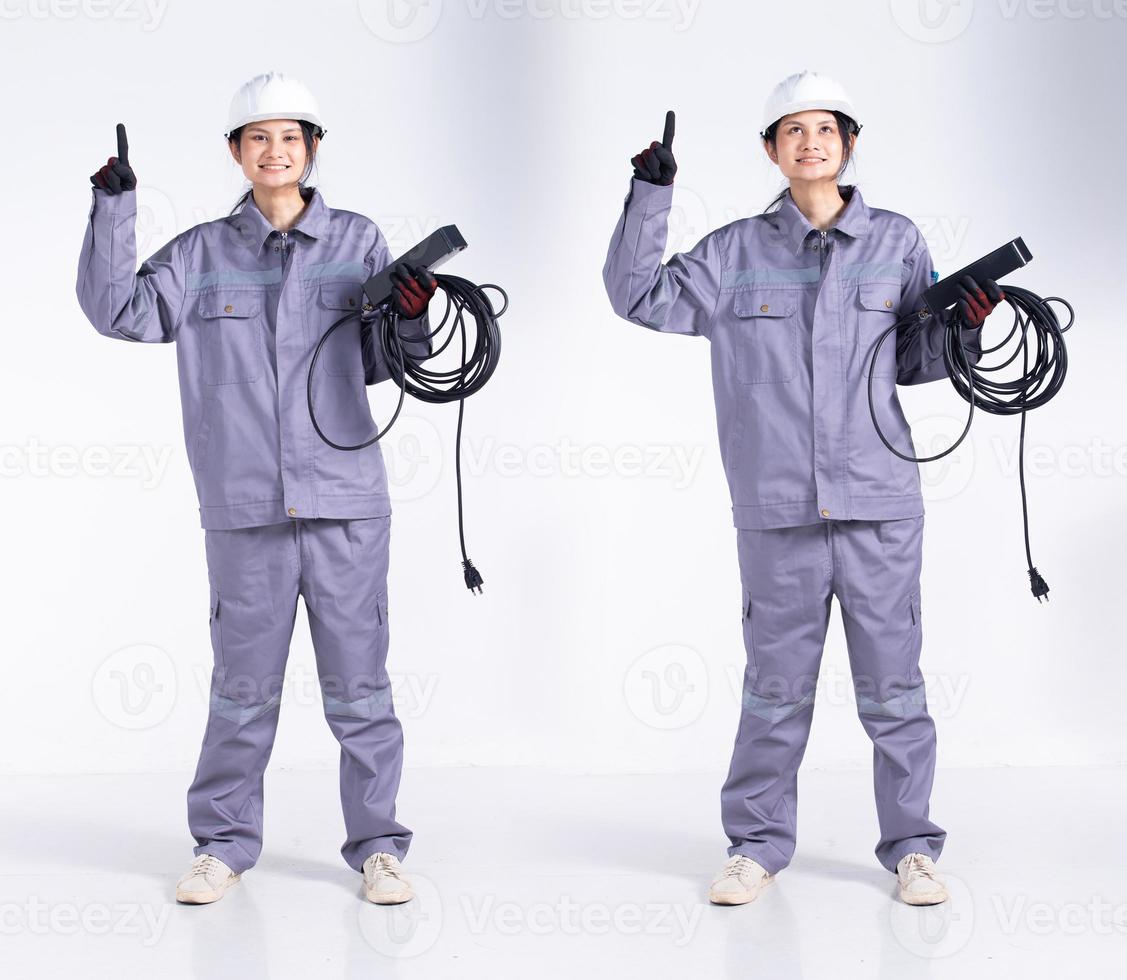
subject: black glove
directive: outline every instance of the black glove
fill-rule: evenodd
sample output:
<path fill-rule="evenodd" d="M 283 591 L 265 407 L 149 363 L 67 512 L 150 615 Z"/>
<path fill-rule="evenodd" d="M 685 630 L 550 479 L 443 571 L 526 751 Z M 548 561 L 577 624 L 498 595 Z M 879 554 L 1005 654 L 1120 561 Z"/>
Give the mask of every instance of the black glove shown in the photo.
<path fill-rule="evenodd" d="M 394 267 L 390 277 L 395 287 L 393 298 L 393 308 L 404 318 L 415 319 L 423 313 L 437 288 L 437 282 L 428 269 L 401 262 Z"/>
<path fill-rule="evenodd" d="M 631 159 L 634 169 L 634 177 L 655 184 L 667 186 L 673 184 L 677 167 L 671 149 L 674 134 L 675 116 L 673 110 L 668 110 L 666 116 L 662 142 L 654 141 L 645 149 Z"/>
<path fill-rule="evenodd" d="M 128 162 L 128 146 L 125 127 L 120 123 L 116 126 L 117 138 L 117 156 L 109 158 L 106 165 L 90 177 L 92 184 L 112 195 L 127 191 L 135 190 L 137 183 L 136 177 Z"/>
<path fill-rule="evenodd" d="M 981 287 L 971 275 L 965 275 L 959 281 L 959 298 L 957 305 L 966 324 L 973 328 L 981 327 L 985 318 L 1004 298 L 1004 294 L 996 281 L 988 278 L 983 280 Z"/>

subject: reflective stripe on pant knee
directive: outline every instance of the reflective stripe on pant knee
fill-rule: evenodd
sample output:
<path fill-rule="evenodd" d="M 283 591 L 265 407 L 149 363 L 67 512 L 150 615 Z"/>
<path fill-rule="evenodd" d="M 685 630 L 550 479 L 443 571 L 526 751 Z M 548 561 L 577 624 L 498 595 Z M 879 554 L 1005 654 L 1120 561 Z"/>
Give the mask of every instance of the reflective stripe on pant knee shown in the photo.
<path fill-rule="evenodd" d="M 239 725 L 244 725 L 278 706 L 280 702 L 280 693 L 273 696 L 265 702 L 247 705 L 227 697 L 216 692 L 212 692 L 210 699 L 210 709 L 212 713 L 231 721 Z"/>
<path fill-rule="evenodd" d="M 745 688 L 743 695 L 743 706 L 745 710 L 771 723 L 777 723 L 785 720 L 813 703 L 815 694 L 812 692 L 796 702 L 789 702 L 765 697 Z"/>
<path fill-rule="evenodd" d="M 925 687 L 922 682 L 882 702 L 858 694 L 856 699 L 859 714 L 896 718 L 904 718 L 926 709 Z"/>
<path fill-rule="evenodd" d="M 371 694 L 353 701 L 344 701 L 323 693 L 324 710 L 327 715 L 361 718 L 370 720 L 383 715 L 392 702 L 390 687 L 375 691 Z"/>

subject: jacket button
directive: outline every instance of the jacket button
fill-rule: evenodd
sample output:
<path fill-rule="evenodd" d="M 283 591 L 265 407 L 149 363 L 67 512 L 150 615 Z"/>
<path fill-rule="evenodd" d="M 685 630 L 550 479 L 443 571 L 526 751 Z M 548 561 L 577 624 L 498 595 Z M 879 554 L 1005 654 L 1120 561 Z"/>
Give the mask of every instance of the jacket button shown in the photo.
<path fill-rule="evenodd" d="M 822 516 L 826 517 L 830 516 L 830 513 L 828 509 L 822 509 L 821 512 L 820 512 Z"/>
<path fill-rule="evenodd" d="M 351 296 L 348 300 L 348 302 L 350 307 L 355 306 L 355 299 Z"/>
<path fill-rule="evenodd" d="M 224 307 L 224 312 L 229 313 L 233 312 L 234 308 L 232 305 L 229 304 Z"/>
<path fill-rule="evenodd" d="M 892 308 L 893 304 L 893 303 L 890 299 L 886 299 L 885 304 L 886 308 Z"/>
<path fill-rule="evenodd" d="M 764 304 L 760 306 L 760 311 L 765 313 L 769 311 L 769 306 L 768 304 Z"/>
<path fill-rule="evenodd" d="M 289 516 L 296 516 L 297 512 L 295 508 L 291 507 L 289 507 L 287 512 Z"/>

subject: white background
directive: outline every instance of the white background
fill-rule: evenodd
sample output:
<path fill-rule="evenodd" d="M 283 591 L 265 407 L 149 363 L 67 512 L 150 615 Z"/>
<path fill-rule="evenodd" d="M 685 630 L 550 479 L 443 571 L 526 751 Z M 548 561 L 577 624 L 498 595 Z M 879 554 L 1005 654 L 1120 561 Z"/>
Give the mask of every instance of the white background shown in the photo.
<path fill-rule="evenodd" d="M 785 184 L 756 138 L 764 96 L 781 77 L 805 67 L 835 75 L 851 93 L 865 128 L 847 181 L 859 183 L 868 204 L 905 213 L 924 230 L 941 276 L 1020 234 L 1035 258 L 1012 282 L 1072 301 L 1078 315 L 1063 393 L 1028 419 L 1026 450 L 1033 558 L 1053 589 L 1047 606 L 1031 599 L 1026 578 L 1016 460 L 1018 420 L 981 414 L 959 453 L 925 469 L 924 670 L 938 727 L 940 767 L 1117 764 L 1124 762 L 1122 605 L 1127 445 L 1121 387 L 1124 122 L 1121 65 L 1127 13 L 1105 2 L 1005 0 L 919 8 L 915 3 L 756 5 L 693 0 L 398 3 L 399 29 L 380 2 L 229 4 L 172 0 L 156 6 L 5 0 L 0 25 L 6 117 L 2 394 L 5 646 L 0 771 L 7 773 L 183 772 L 185 788 L 203 735 L 210 656 L 203 537 L 183 443 L 173 348 L 108 342 L 85 321 L 74 296 L 75 271 L 91 194 L 88 177 L 114 150 L 114 123 L 126 122 L 139 189 L 138 259 L 193 224 L 227 213 L 244 185 L 221 137 L 231 92 L 249 76 L 274 68 L 299 76 L 315 91 L 328 129 L 316 181 L 330 205 L 371 215 L 399 253 L 439 225 L 455 221 L 471 246 L 448 270 L 510 291 L 500 369 L 486 390 L 466 405 L 467 544 L 487 580 L 484 597 L 470 597 L 461 582 L 454 503 L 454 407 L 410 405 L 386 449 L 393 490 L 390 667 L 405 728 L 407 767 L 520 765 L 572 772 L 714 772 L 717 795 L 737 724 L 742 661 L 735 537 L 716 439 L 706 340 L 656 335 L 613 316 L 599 274 L 630 177 L 629 157 L 660 135 L 665 109 L 677 109 L 677 179 L 669 251 L 688 248 L 712 227 L 761 211 Z M 872 753 L 852 707 L 840 614 L 835 601 L 806 768 L 867 769 Z M 323 721 L 304 612 L 299 614 L 272 768 L 336 768 L 337 747 Z M 966 406 L 945 382 L 899 390 L 920 454 L 936 452 L 961 430 Z M 387 418 L 394 391 L 370 388 L 376 419 Z M 1007 307 L 986 324 L 987 344 L 1009 329 Z M 107 474 L 100 453 L 127 467 Z"/>

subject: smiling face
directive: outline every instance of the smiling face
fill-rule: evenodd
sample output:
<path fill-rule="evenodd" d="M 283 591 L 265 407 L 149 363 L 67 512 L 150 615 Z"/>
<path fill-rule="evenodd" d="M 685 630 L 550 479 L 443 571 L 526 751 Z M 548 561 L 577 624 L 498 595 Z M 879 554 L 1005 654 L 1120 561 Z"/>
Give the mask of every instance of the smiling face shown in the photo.
<path fill-rule="evenodd" d="M 273 190 L 290 185 L 296 186 L 304 173 L 308 157 L 301 127 L 297 121 L 280 119 L 248 123 L 242 129 L 238 147 L 229 140 L 229 146 L 233 157 L 241 166 L 246 177 L 255 185 Z M 319 137 L 313 136 L 314 154 L 319 143 Z"/>
<path fill-rule="evenodd" d="M 790 114 L 782 118 L 777 125 L 774 146 L 766 141 L 766 150 L 772 161 L 779 166 L 784 176 L 793 181 L 836 180 L 842 164 L 843 146 L 838 124 L 832 112 L 814 109 Z M 856 139 L 856 134 L 849 134 L 851 152 Z"/>

